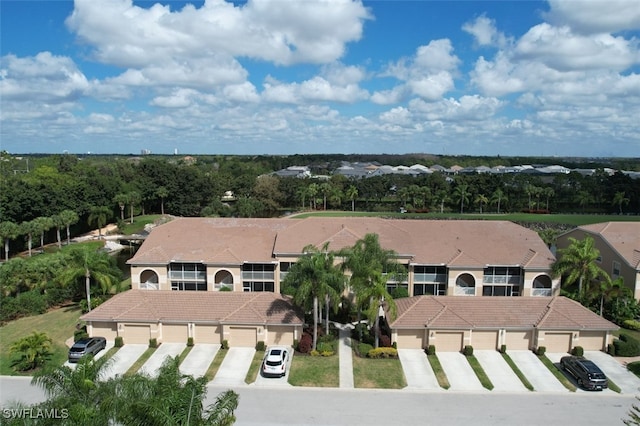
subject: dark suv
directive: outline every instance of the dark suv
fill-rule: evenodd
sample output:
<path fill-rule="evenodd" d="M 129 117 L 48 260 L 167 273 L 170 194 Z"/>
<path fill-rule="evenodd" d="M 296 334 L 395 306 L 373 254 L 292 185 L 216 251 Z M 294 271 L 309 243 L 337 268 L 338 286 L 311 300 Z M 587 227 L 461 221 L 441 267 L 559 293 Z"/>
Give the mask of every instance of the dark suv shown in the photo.
<path fill-rule="evenodd" d="M 76 362 L 83 356 L 89 354 L 96 355 L 100 351 L 106 347 L 106 339 L 103 337 L 93 337 L 89 338 L 84 338 L 79 340 L 69 349 L 68 358 L 68 362 Z"/>
<path fill-rule="evenodd" d="M 579 356 L 566 356 L 561 358 L 561 365 L 563 369 L 571 374 L 577 381 L 578 385 L 588 390 L 602 390 L 608 388 L 608 380 L 606 376 L 594 362 Z"/>

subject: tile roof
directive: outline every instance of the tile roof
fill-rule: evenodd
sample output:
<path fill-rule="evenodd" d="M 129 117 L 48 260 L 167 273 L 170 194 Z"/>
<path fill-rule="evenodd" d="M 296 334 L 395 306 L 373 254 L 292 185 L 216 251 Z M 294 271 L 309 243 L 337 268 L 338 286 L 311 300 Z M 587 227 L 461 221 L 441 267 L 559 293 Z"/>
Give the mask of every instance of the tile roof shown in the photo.
<path fill-rule="evenodd" d="M 531 328 L 573 330 L 578 329 L 601 330 L 617 330 L 618 326 L 597 315 L 573 300 L 560 296 L 552 298 L 532 297 L 471 297 L 449 296 L 415 296 L 396 300 L 397 310 L 397 317 L 391 324 L 391 328 L 417 328 L 458 329 L 462 328 L 475 329 L 491 328 L 520 329 L 527 329 Z"/>
<path fill-rule="evenodd" d="M 319 248 L 328 241 L 331 251 L 351 246 L 368 233 L 376 233 L 383 248 L 394 250 L 401 256 L 411 257 L 411 263 L 431 265 L 447 265 L 454 268 L 481 267 L 488 265 L 519 265 L 529 269 L 548 269 L 555 259 L 537 233 L 508 221 L 438 220 L 391 219 L 355 217 L 343 217 L 331 218 L 310 217 L 305 219 L 241 219 L 219 218 L 179 218 L 154 229 L 128 264 L 165 264 L 172 261 L 201 262 L 209 264 L 239 264 L 243 262 L 273 262 L 275 257 L 288 254 L 299 255 L 307 244 L 312 244 Z"/>
<path fill-rule="evenodd" d="M 624 258 L 627 263 L 634 268 L 640 270 L 640 222 L 605 222 L 589 225 L 585 225 L 578 228 L 587 232 L 600 235 L 608 244 Z"/>
<path fill-rule="evenodd" d="M 294 306 L 289 298 L 270 292 L 207 292 L 185 291 L 130 290 L 116 295 L 95 309 L 80 318 L 85 321 L 152 322 L 177 322 L 251 324 L 302 324 L 304 318 L 302 312 Z"/>

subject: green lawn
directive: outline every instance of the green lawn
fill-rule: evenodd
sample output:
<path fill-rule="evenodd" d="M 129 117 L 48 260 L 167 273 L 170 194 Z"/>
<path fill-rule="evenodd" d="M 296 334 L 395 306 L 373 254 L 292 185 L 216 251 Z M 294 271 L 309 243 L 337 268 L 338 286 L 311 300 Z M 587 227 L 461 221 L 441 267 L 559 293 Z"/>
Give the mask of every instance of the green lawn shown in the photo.
<path fill-rule="evenodd" d="M 330 357 L 300 355 L 296 354 L 293 358 L 289 376 L 289 383 L 294 386 L 332 387 L 339 387 L 339 356 L 335 355 Z"/>
<path fill-rule="evenodd" d="M 400 360 L 396 358 L 378 359 L 362 358 L 357 356 L 353 356 L 353 362 L 354 384 L 355 388 L 371 388 L 394 389 L 400 389 L 406 387 L 406 381 Z"/>
<path fill-rule="evenodd" d="M 144 230 L 145 225 L 152 223 L 156 220 L 162 216 L 160 215 L 143 215 L 139 216 L 134 216 L 134 223 L 129 225 L 129 218 L 125 217 L 125 223 L 126 223 L 123 227 L 122 231 L 124 235 L 130 235 L 140 233 Z"/>
<path fill-rule="evenodd" d="M 61 365 L 66 361 L 68 354 L 68 347 L 64 344 L 67 339 L 72 338 L 81 313 L 80 308 L 76 305 L 69 306 L 53 310 L 44 314 L 22 318 L 8 323 L 0 328 L 0 375 L 17 375 L 10 366 L 12 358 L 9 353 L 9 349 L 13 342 L 35 331 L 46 333 L 53 341 L 53 349 L 54 353 L 52 359 L 48 362 L 52 365 Z"/>

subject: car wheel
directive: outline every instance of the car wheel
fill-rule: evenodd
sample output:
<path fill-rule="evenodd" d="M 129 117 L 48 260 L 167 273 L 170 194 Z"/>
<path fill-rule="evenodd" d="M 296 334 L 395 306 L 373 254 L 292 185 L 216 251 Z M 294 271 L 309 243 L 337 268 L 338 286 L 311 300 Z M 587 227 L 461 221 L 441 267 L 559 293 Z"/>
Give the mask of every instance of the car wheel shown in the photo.
<path fill-rule="evenodd" d="M 577 384 L 581 387 L 583 387 L 583 383 L 582 379 L 578 379 L 577 382 Z"/>

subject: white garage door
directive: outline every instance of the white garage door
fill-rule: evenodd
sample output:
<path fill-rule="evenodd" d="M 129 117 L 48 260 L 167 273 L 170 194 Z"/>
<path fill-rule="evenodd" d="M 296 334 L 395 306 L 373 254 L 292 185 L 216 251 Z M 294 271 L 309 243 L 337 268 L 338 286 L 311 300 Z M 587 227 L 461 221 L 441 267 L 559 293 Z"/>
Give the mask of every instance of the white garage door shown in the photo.
<path fill-rule="evenodd" d="M 573 343 L 574 345 L 583 347 L 584 350 L 595 351 L 606 350 L 606 332 L 602 331 L 581 331 L 579 335 L 579 340 Z"/>
<path fill-rule="evenodd" d="M 150 334 L 150 325 L 125 325 L 125 328 L 123 340 L 125 344 L 129 343 L 130 344 L 149 344 Z"/>
<path fill-rule="evenodd" d="M 506 332 L 505 343 L 507 351 L 512 350 L 528 350 L 533 348 L 533 344 L 532 339 L 533 332 L 531 330 L 527 331 L 508 331 Z"/>
<path fill-rule="evenodd" d="M 454 352 L 462 350 L 463 342 L 463 332 L 437 332 L 435 338 L 429 343 L 435 345 L 437 352 Z"/>
<path fill-rule="evenodd" d="M 473 331 L 471 335 L 471 344 L 474 349 L 481 350 L 497 350 L 498 335 L 498 331 Z"/>
<path fill-rule="evenodd" d="M 230 347 L 255 347 L 257 340 L 257 332 L 256 328 L 246 327 L 230 327 L 229 344 Z"/>
<path fill-rule="evenodd" d="M 217 325 L 196 325 L 194 333 L 194 343 L 205 343 L 220 344 L 222 340 L 221 335 L 221 326 Z"/>
<path fill-rule="evenodd" d="M 168 343 L 184 343 L 186 344 L 188 336 L 188 328 L 187 324 L 162 324 L 162 341 Z"/>
<path fill-rule="evenodd" d="M 539 346 L 545 346 L 547 352 L 570 352 L 571 348 L 571 339 L 572 333 L 545 332 L 544 338 L 543 342 L 539 340 Z"/>
<path fill-rule="evenodd" d="M 414 330 L 400 329 L 396 331 L 397 335 L 396 339 L 397 347 L 404 349 L 420 349 L 424 348 L 423 337 L 424 339 L 425 330 L 423 329 Z"/>

